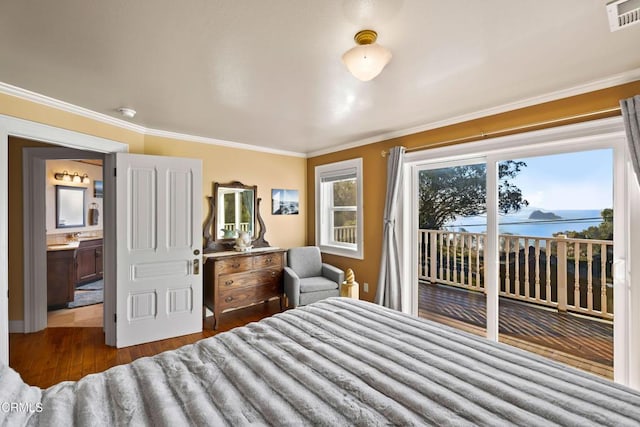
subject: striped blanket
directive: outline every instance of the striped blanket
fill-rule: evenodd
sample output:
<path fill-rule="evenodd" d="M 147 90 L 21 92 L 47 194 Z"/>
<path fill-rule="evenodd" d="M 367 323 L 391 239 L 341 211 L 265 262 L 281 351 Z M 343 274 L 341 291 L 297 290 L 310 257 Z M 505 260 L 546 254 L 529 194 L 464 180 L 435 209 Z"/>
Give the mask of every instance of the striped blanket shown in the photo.
<path fill-rule="evenodd" d="M 640 426 L 640 393 L 517 349 L 361 301 L 339 298 L 332 298 L 308 306 L 288 311 L 181 348 L 110 369 L 74 382 L 64 382 L 43 390 L 24 384 L 16 373 L 6 366 L 0 367 L 0 425 L 103 426 L 132 425 L 174 426 L 313 425 L 339 426 L 412 425 L 487 425 Z M 3 411 L 4 402 L 33 405 L 30 410 Z"/>

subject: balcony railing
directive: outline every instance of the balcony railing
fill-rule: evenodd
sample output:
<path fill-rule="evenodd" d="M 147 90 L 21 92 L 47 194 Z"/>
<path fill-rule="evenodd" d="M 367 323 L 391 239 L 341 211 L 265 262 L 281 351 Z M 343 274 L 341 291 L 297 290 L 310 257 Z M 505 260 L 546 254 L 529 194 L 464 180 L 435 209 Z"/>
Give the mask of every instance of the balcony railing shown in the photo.
<path fill-rule="evenodd" d="M 238 224 L 240 228 L 238 228 L 236 223 L 225 223 L 223 227 L 224 230 L 234 230 L 238 229 L 241 231 L 247 232 L 250 231 L 250 223 L 246 222 L 242 222 Z"/>
<path fill-rule="evenodd" d="M 568 238 L 564 236 L 554 237 L 538 237 L 500 234 L 499 238 L 500 274 L 500 296 L 555 308 L 561 311 L 569 311 L 613 320 L 613 286 L 612 271 L 613 241 Z M 486 234 L 435 230 L 419 230 L 419 278 L 431 282 L 484 292 L 484 251 L 486 239 Z"/>
<path fill-rule="evenodd" d="M 333 227 L 333 234 L 335 242 L 348 243 L 356 243 L 356 225 L 351 225 L 349 226 L 345 226 Z"/>

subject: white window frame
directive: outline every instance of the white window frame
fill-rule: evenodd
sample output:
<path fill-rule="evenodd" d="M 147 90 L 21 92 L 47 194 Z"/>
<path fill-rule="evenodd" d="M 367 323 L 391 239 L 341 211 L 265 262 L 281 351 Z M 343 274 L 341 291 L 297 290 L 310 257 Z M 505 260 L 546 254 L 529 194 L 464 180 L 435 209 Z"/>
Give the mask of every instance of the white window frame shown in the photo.
<path fill-rule="evenodd" d="M 317 166 L 315 168 L 315 224 L 316 230 L 315 243 L 320 249 L 324 253 L 359 259 L 364 259 L 363 216 L 363 189 L 362 158 L 358 158 Z M 332 199 L 332 186 L 322 186 L 323 179 L 328 179 L 355 174 L 357 195 L 356 200 L 356 206 L 335 207 L 326 202 Z M 356 244 L 351 244 L 333 241 L 333 213 L 337 211 L 355 211 L 357 223 L 356 228 Z"/>

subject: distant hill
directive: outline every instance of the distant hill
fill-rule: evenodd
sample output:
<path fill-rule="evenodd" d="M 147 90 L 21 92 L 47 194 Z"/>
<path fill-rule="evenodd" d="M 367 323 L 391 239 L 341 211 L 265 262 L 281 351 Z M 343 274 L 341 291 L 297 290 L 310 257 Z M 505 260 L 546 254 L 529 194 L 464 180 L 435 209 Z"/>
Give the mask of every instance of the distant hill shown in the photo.
<path fill-rule="evenodd" d="M 562 217 L 555 214 L 556 213 L 550 212 L 544 212 L 540 210 L 535 210 L 529 215 L 529 219 L 538 220 L 550 220 L 561 219 Z"/>

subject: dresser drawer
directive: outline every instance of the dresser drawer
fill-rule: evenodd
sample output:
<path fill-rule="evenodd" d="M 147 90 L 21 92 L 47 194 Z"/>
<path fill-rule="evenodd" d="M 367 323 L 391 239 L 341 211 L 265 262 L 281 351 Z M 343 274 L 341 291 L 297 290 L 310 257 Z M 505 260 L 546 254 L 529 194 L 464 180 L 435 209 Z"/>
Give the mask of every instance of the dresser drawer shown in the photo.
<path fill-rule="evenodd" d="M 220 260 L 215 263 L 215 274 L 219 275 L 249 271 L 252 269 L 252 257 L 238 257 L 236 258 Z"/>
<path fill-rule="evenodd" d="M 274 253 L 270 254 L 266 254 L 253 257 L 253 269 L 260 269 L 269 267 L 276 266 L 280 267 L 282 265 L 283 257 L 283 253 Z"/>
<path fill-rule="evenodd" d="M 264 269 L 256 272 L 256 276 L 258 276 L 258 283 L 264 286 L 274 284 L 280 285 L 282 283 L 283 273 L 281 267 L 271 267 L 273 268 Z"/>
<path fill-rule="evenodd" d="M 261 283 L 260 278 L 255 273 L 251 272 L 244 272 L 246 273 L 225 274 L 218 276 L 219 293 L 227 290 L 250 286 L 255 286 Z"/>
<path fill-rule="evenodd" d="M 274 283 L 264 286 L 246 287 L 224 291 L 220 291 L 220 308 L 223 310 L 232 308 L 245 306 L 257 302 L 261 302 L 270 298 L 280 296 L 279 284 Z"/>

